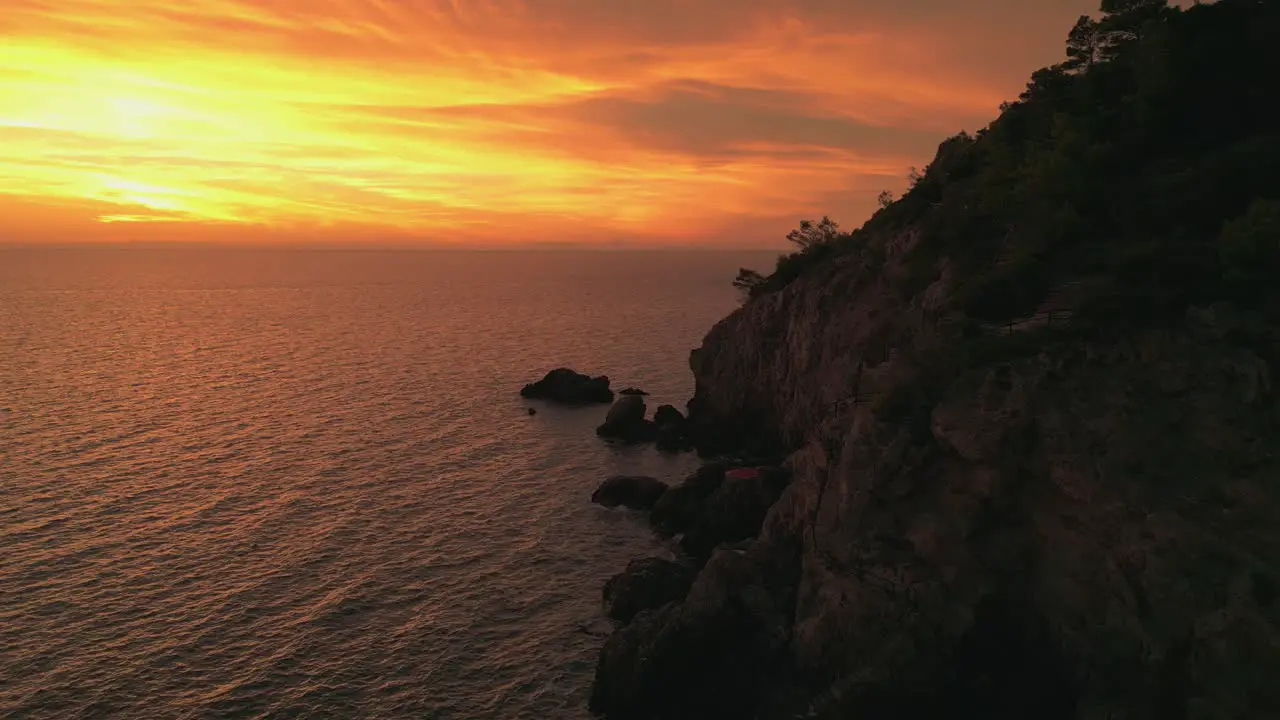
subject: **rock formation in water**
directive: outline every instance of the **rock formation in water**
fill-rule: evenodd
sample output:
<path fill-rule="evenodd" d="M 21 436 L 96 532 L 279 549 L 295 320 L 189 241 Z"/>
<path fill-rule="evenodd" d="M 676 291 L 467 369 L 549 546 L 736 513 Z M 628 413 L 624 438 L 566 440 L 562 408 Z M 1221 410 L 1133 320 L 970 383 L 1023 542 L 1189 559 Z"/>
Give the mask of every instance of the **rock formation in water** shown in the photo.
<path fill-rule="evenodd" d="M 611 508 L 622 506 L 630 509 L 650 511 L 668 489 L 667 484 L 653 477 L 641 476 L 615 475 L 606 479 L 592 495 L 592 502 Z"/>
<path fill-rule="evenodd" d="M 645 417 L 647 407 L 641 395 L 624 395 L 610 408 L 604 423 L 597 428 L 597 433 L 600 437 L 632 443 L 642 443 L 654 440 L 656 435 L 656 425 Z"/>
<path fill-rule="evenodd" d="M 688 421 L 702 453 L 784 454 L 789 477 L 732 492 L 725 466 L 712 466 L 660 496 L 650 520 L 704 563 L 685 599 L 640 612 L 602 648 L 590 705 L 610 718 L 1280 718 L 1280 399 L 1273 385 L 1280 345 L 1280 128 L 1262 105 L 1277 66 L 1272 38 L 1280 35 L 1280 4 L 1224 0 L 1182 10 L 1156 2 L 1109 3 L 1102 19 L 1076 25 L 1066 64 L 1038 72 L 1022 97 L 979 135 L 949 139 L 912 189 L 854 233 L 784 259 L 744 306 L 714 327 L 690 359 L 697 386 Z M 720 519 L 700 529 L 717 496 L 724 500 Z M 744 547 L 723 544 L 755 534 Z"/>
<path fill-rule="evenodd" d="M 521 391 L 522 398 L 539 399 L 566 405 L 579 405 L 613 403 L 614 395 L 609 387 L 610 381 L 606 376 L 591 377 L 567 368 L 558 368 L 549 372 L 539 381 L 525 385 Z"/>

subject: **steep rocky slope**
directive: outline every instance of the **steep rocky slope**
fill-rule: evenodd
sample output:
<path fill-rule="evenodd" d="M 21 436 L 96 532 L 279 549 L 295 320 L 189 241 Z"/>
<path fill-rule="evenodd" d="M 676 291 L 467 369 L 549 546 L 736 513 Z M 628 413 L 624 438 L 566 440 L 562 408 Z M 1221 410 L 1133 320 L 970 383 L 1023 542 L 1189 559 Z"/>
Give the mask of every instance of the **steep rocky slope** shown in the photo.
<path fill-rule="evenodd" d="M 795 595 L 778 602 L 794 611 L 775 631 L 787 633 L 787 645 L 757 658 L 762 667 L 785 667 L 796 691 L 827 712 L 879 707 L 887 718 L 951 707 L 1011 717 L 1272 717 L 1280 713 L 1280 690 L 1272 681 L 1280 667 L 1280 411 L 1268 355 L 1237 337 L 1261 338 L 1274 352 L 1275 336 L 1231 307 L 1192 308 L 1174 328 L 1139 331 L 1117 339 L 1087 340 L 1065 328 L 987 340 L 1012 350 L 1007 361 L 943 364 L 944 380 L 932 406 L 894 405 L 945 350 L 962 345 L 938 325 L 912 326 L 912 340 L 886 361 L 867 320 L 890 310 L 873 282 L 838 311 L 822 304 L 833 281 L 858 275 L 852 267 L 835 267 L 829 277 L 819 273 L 733 315 L 713 331 L 695 361 L 701 421 L 731 427 L 747 413 L 769 412 L 782 443 L 791 448 L 792 485 L 771 512 L 759 546 L 794 549 Z M 869 396 L 862 404 L 833 405 L 839 390 L 856 385 Z M 895 316 L 919 317 L 919 306 Z"/>
<path fill-rule="evenodd" d="M 1222 85 L 1236 88 L 1236 108 L 1258 110 L 1254 71 L 1276 64 L 1266 33 L 1280 30 L 1275 4 L 1224 0 L 1179 12 L 1156 2 L 1115 3 L 1096 29 L 1114 47 L 1099 68 L 1061 67 L 1038 74 L 1027 94 L 982 135 L 945 143 L 922 183 L 837 248 L 787 261 L 755 297 L 712 329 L 690 360 L 697 384 L 689 416 L 701 449 L 786 456 L 792 480 L 745 552 L 723 547 L 710 556 L 685 600 L 640 615 L 610 638 L 602 652 L 592 707 L 612 717 L 657 718 L 977 718 L 1280 718 L 1280 429 L 1280 397 L 1272 384 L 1280 356 L 1280 211 L 1280 134 L 1275 120 L 1152 115 L 1150 134 L 1177 142 L 1152 148 L 1123 115 L 1087 108 L 1081 97 L 1155 109 Z M 1224 52 L 1180 84 L 1165 76 L 1209 47 Z M 1088 181 L 1110 163 L 1127 174 L 1103 199 Z M 1188 189 L 1234 173 L 1231 192 Z M 1116 157 L 1078 152 L 1073 132 Z M 986 212 L 963 244 L 953 229 Z M 1005 161 L 1011 142 L 1035 162 Z M 1010 177 L 1037 184 L 1038 195 L 1023 195 Z"/>

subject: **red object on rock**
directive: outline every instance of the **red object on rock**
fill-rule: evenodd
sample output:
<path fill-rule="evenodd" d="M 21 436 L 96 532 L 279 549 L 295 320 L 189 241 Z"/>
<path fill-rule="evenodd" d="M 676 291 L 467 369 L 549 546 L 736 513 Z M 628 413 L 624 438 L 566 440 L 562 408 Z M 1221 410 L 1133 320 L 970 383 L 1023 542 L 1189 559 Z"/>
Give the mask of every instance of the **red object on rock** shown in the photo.
<path fill-rule="evenodd" d="M 756 478 L 759 474 L 758 468 L 742 467 L 726 472 L 725 477 L 728 479 L 742 480 Z"/>

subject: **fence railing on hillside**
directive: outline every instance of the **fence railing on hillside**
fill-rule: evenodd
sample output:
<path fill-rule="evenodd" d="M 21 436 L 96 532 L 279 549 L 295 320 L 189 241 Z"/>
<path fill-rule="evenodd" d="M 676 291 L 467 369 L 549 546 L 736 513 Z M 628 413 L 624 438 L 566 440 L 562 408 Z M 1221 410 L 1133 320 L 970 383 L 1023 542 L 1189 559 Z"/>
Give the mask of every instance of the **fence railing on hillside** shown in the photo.
<path fill-rule="evenodd" d="M 873 401 L 878 393 L 866 392 L 859 392 L 835 401 L 831 405 L 832 411 L 838 411 L 843 408 L 868 403 Z"/>
<path fill-rule="evenodd" d="M 984 323 L 982 327 L 987 332 L 991 334 L 1002 334 L 1011 335 L 1018 332 L 1044 327 L 1064 326 L 1072 317 L 1072 312 L 1068 310 L 1055 310 L 1040 312 L 1023 318 L 1013 319 L 998 323 Z"/>

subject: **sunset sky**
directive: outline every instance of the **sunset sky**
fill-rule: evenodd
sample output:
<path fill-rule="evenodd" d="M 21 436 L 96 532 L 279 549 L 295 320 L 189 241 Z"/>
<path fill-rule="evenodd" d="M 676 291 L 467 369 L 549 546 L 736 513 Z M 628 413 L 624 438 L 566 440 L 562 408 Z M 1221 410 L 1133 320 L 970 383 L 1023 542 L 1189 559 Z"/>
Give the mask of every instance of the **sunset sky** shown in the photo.
<path fill-rule="evenodd" d="M 1066 34 L 1077 15 L 1094 10 L 1097 0 L 244 0 L 2 0 L 0 43 L 0 242 L 128 240 L 510 243 L 563 241 L 775 246 L 799 218 L 827 213 L 851 228 L 868 217 L 880 189 L 902 190 L 908 166 L 926 164 L 941 138 L 988 123 L 1000 102 L 1018 95 L 1032 69 L 1060 60 Z"/>

